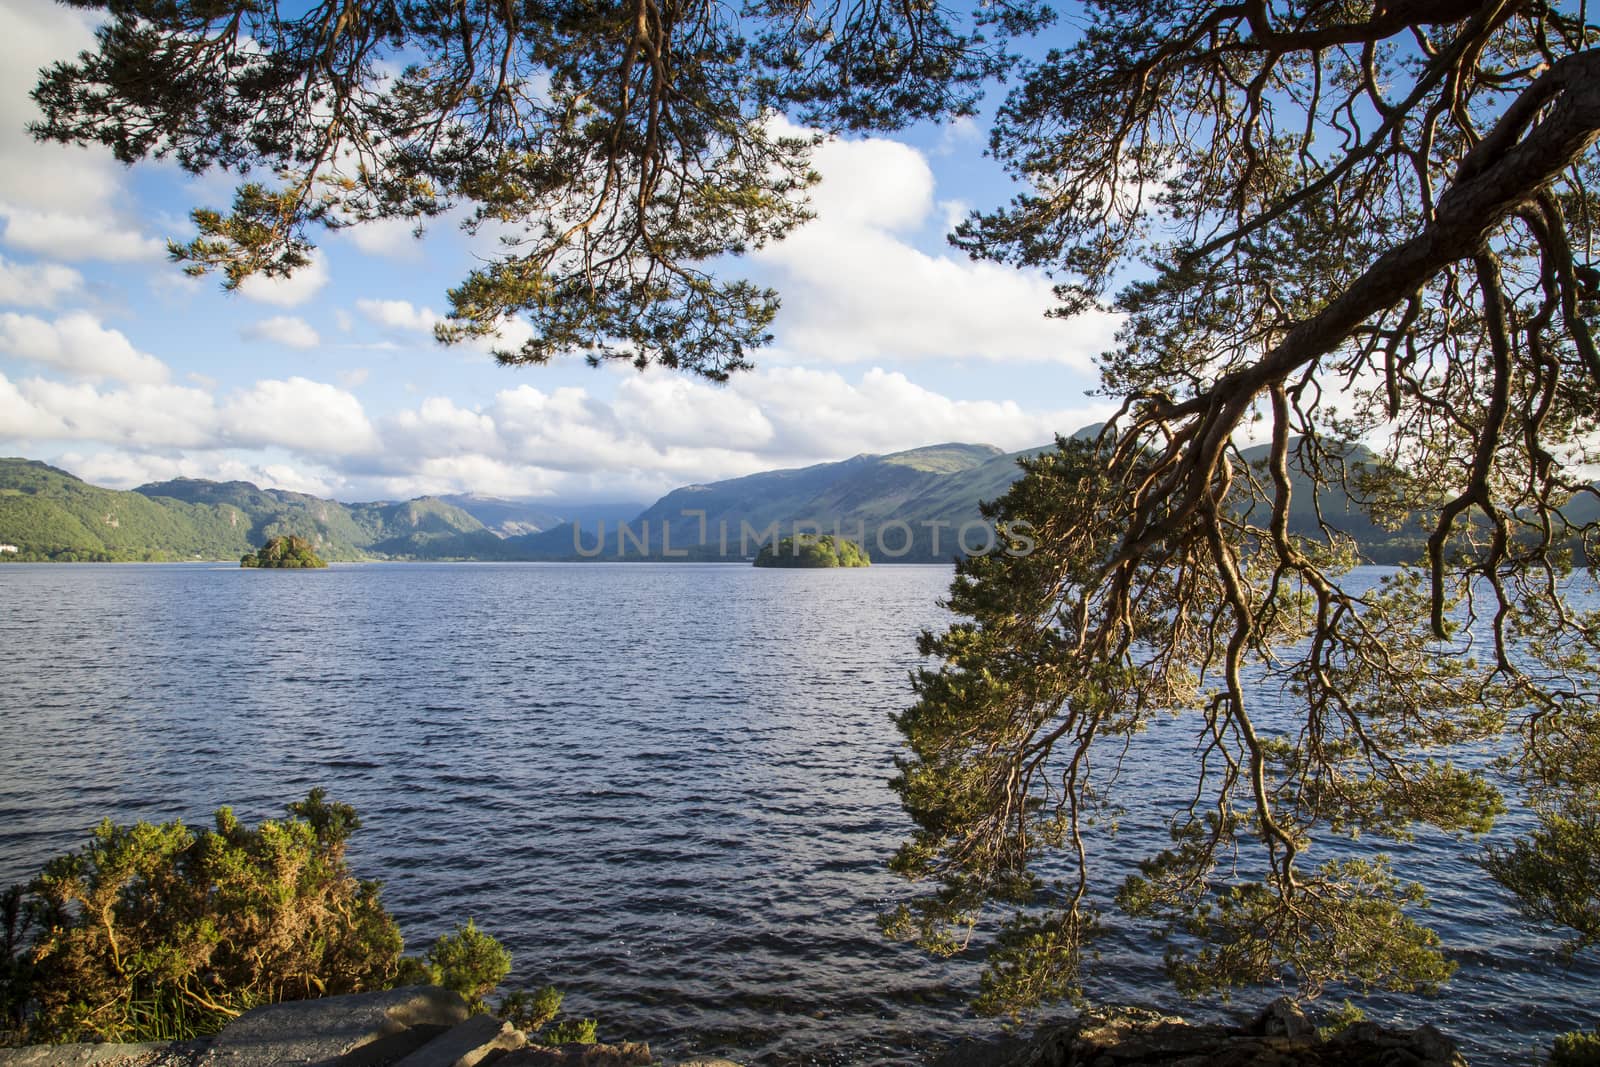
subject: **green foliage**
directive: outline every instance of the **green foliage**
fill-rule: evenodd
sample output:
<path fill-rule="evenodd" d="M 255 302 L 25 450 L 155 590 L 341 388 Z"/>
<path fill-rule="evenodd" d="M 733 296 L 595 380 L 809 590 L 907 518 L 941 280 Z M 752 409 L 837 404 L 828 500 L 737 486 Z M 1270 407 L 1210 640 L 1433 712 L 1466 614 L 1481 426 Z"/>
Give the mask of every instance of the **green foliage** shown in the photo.
<path fill-rule="evenodd" d="M 800 534 L 763 546 L 753 563 L 758 567 L 789 568 L 815 568 L 864 567 L 870 565 L 870 559 L 864 549 L 853 541 L 828 535 Z"/>
<path fill-rule="evenodd" d="M 496 1014 L 515 1027 L 531 1034 L 540 1031 L 557 1018 L 563 1001 L 563 995 L 555 986 L 546 986 L 532 991 L 518 990 L 506 994 L 497 1005 Z"/>
<path fill-rule="evenodd" d="M 230 210 L 195 210 L 196 238 L 169 250 L 192 273 L 220 270 L 231 288 L 253 273 L 283 275 L 308 262 L 311 231 L 400 218 L 417 227 L 459 206 L 469 227 L 508 232 L 500 254 L 452 288 L 444 341 L 495 334 L 506 317 L 523 316 L 535 327 L 530 341 L 497 354 L 506 362 L 543 362 L 562 352 L 688 369 L 715 379 L 748 365 L 747 353 L 767 341 L 778 300 L 770 290 L 713 275 L 709 263 L 774 242 L 810 216 L 801 193 L 816 180 L 808 161 L 812 140 L 770 120 L 775 111 L 832 128 L 876 128 L 970 112 L 978 85 L 1015 64 L 993 38 L 1048 21 L 1048 11 L 1026 0 L 987 5 L 971 20 L 932 5 L 866 4 L 821 15 L 788 3 L 740 7 L 669 2 L 634 11 L 618 5 L 566 2 L 522 8 L 512 17 L 467 5 L 446 15 L 426 6 L 398 6 L 372 18 L 341 17 L 336 10 L 194 0 L 135 6 L 82 0 L 102 15 L 96 49 L 43 71 L 34 95 L 43 116 L 32 131 L 43 139 L 106 144 L 124 162 L 169 155 L 195 173 L 217 168 L 253 177 L 238 187 Z"/>
<path fill-rule="evenodd" d="M 1554 1041 L 1549 1060 L 1551 1067 L 1600 1067 L 1600 1032 L 1592 1031 L 1572 1031 L 1559 1035 Z"/>
<path fill-rule="evenodd" d="M 550 1045 L 577 1044 L 592 1044 L 596 1043 L 597 1023 L 592 1019 L 583 1019 L 569 1018 L 554 1023 L 539 1035 L 540 1042 Z"/>
<path fill-rule="evenodd" d="M 907 745 L 894 785 L 918 829 L 893 860 L 896 871 L 932 886 L 887 918 L 887 930 L 943 955 L 966 944 L 978 916 L 988 910 L 1008 915 L 989 951 L 978 1007 L 1013 1016 L 1044 1000 L 1074 998 L 1099 924 L 1088 851 L 1115 831 L 1115 801 L 1107 791 L 1127 746 L 1156 715 L 1189 715 L 1206 759 L 1192 768 L 1194 805 L 1171 814 L 1172 846 L 1123 873 L 1115 907 L 1163 933 L 1171 978 L 1186 995 L 1224 994 L 1233 987 L 1292 979 L 1307 997 L 1336 982 L 1393 990 L 1432 990 L 1452 972 L 1435 935 L 1412 917 L 1426 904 L 1422 886 L 1401 884 L 1381 853 L 1307 867 L 1298 862 L 1316 832 L 1406 840 L 1420 824 L 1463 835 L 1485 833 L 1504 805 L 1482 774 L 1457 767 L 1437 755 L 1445 747 L 1500 735 L 1508 695 L 1481 683 L 1465 660 L 1433 665 L 1413 579 L 1400 575 L 1363 599 L 1360 628 L 1336 628 L 1323 640 L 1344 645 L 1310 671 L 1291 655 L 1319 616 L 1299 591 L 1283 584 L 1261 606 L 1262 657 L 1273 656 L 1285 681 L 1315 710 L 1308 743 L 1302 718 L 1253 723 L 1248 741 L 1229 728 L 1226 693 L 1200 683 L 1216 630 L 1202 572 L 1152 560 L 1119 589 L 1096 578 L 1118 548 L 1129 498 L 1107 474 L 1094 441 L 1060 441 L 1056 450 L 1024 462 L 1025 475 L 987 512 L 1004 535 L 1026 523 L 1034 551 L 972 558 L 959 563 L 949 602 L 959 620 L 943 633 L 923 635 L 920 651 L 938 661 L 913 678 L 918 702 L 896 718 Z M 1045 861 L 1065 869 L 1065 885 L 1046 887 L 1035 868 Z M 1095 626 L 1103 598 L 1119 598 L 1114 628 Z M 1325 557 L 1330 568 L 1354 562 L 1348 555 Z M 1258 866 L 1238 857 L 1253 842 Z M 1393 674 L 1371 670 L 1380 655 Z"/>
<path fill-rule="evenodd" d="M 896 786 L 917 827 L 894 866 L 924 885 L 897 925 L 942 952 L 987 911 L 1004 917 L 990 962 L 1000 1010 L 1071 991 L 1107 887 L 1089 868 L 1117 811 L 1120 760 L 1157 715 L 1192 743 L 1191 765 L 1173 768 L 1172 845 L 1122 881 L 1114 905 L 1169 939 L 1168 972 L 1187 993 L 1215 994 L 1241 983 L 1293 981 L 1307 997 L 1336 980 L 1384 989 L 1434 988 L 1450 971 L 1431 933 L 1417 923 L 1424 893 L 1399 879 L 1370 839 L 1404 840 L 1425 828 L 1463 837 L 1489 832 L 1506 803 L 1476 760 L 1500 750 L 1534 796 L 1541 829 L 1489 863 L 1532 914 L 1574 926 L 1581 946 L 1593 939 L 1599 766 L 1575 756 L 1600 741 L 1600 616 L 1569 597 L 1572 559 L 1599 560 L 1600 524 L 1581 520 L 1600 421 L 1599 291 L 1592 281 L 1600 173 L 1600 48 L 1582 6 L 1522 7 L 1510 21 L 1485 8 L 1126 2 L 1086 4 L 1079 37 L 1027 67 L 998 113 L 989 149 L 1027 189 L 1001 209 L 968 218 L 955 241 L 975 256 L 1050 271 L 1061 315 L 1111 308 L 1124 316 L 1115 346 L 1100 358 L 1102 392 L 1119 406 L 1095 441 L 1039 458 L 991 512 L 1000 524 L 1028 522 L 1039 547 L 1024 560 L 997 554 L 960 564 L 949 602 L 960 620 L 921 646 L 940 666 L 919 672 Z M 1387 533 L 1421 565 L 1378 583 L 1350 573 L 1363 538 Z M 1331 836 L 1343 860 L 1311 866 L 1305 857 Z"/>
<path fill-rule="evenodd" d="M 1571 811 L 1547 810 L 1539 812 L 1539 827 L 1507 848 L 1490 849 L 1483 862 L 1492 876 L 1514 894 L 1523 913 L 1537 922 L 1562 928 L 1573 932 L 1563 949 L 1569 957 L 1600 943 L 1600 815 L 1592 810 Z"/>
<path fill-rule="evenodd" d="M 23 914 L 33 936 L 28 943 L 9 933 L 5 999 L 25 1041 L 154 1040 L 213 1032 L 242 1011 L 259 1004 L 388 987 L 398 974 L 402 943 L 398 929 L 379 902 L 377 884 L 356 879 L 343 859 L 347 836 L 360 825 L 352 808 L 328 802 L 320 789 L 290 807 L 288 817 L 246 828 L 225 808 L 217 810 L 214 828 L 197 834 L 178 822 L 119 826 L 103 821 L 84 850 L 52 860 L 28 887 Z"/>
<path fill-rule="evenodd" d="M 502 997 L 495 1009 L 496 1015 L 528 1034 L 534 1040 L 544 1045 L 579 1044 L 592 1044 L 596 1042 L 597 1023 L 594 1019 L 563 1018 L 559 1017 L 563 996 L 554 986 L 547 986 L 533 991 L 514 991 Z"/>
<path fill-rule="evenodd" d="M 511 965 L 511 956 L 495 938 L 477 929 L 471 918 L 449 935 L 440 936 L 428 952 L 426 958 L 433 983 L 461 994 L 474 1014 L 488 1011 L 486 998 L 509 972 Z"/>
<path fill-rule="evenodd" d="M 1317 1027 L 1318 1037 L 1322 1040 L 1327 1040 L 1358 1023 L 1366 1021 L 1366 1013 L 1349 999 L 1345 999 L 1340 1006 L 1326 1013 L 1323 1023 Z"/>
<path fill-rule="evenodd" d="M 167 1041 L 215 1032 L 243 1011 L 261 1004 L 417 984 L 437 984 L 460 993 L 474 1012 L 488 1011 L 487 999 L 510 970 L 511 955 L 470 920 L 436 941 L 423 958 L 405 957 L 399 929 L 379 902 L 379 884 L 354 878 L 344 860 L 346 842 L 361 823 L 355 811 L 317 790 L 288 807 L 288 817 L 245 828 L 227 807 L 217 810 L 213 829 L 197 834 L 178 822 L 122 827 L 103 821 L 84 850 L 51 860 L 33 882 L 0 895 L 0 1044 L 81 1041 Z M 594 1040 L 594 1021 L 559 1018 L 562 996 L 554 987 L 505 994 L 497 1009 L 508 1021 L 553 1043 Z"/>
<path fill-rule="evenodd" d="M 241 559 L 241 566 L 245 568 L 280 568 L 284 569 L 325 568 L 327 563 L 316 556 L 309 541 L 291 535 L 274 537 L 254 552 L 245 554 Z"/>

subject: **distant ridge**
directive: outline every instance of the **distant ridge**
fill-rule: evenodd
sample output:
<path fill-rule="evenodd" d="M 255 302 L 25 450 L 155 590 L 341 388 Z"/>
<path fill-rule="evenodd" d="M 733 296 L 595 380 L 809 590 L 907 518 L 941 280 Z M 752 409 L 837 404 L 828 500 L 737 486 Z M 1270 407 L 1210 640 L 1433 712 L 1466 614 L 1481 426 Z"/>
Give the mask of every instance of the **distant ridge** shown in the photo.
<path fill-rule="evenodd" d="M 478 495 L 350 504 L 244 483 L 181 478 L 120 491 L 95 487 L 45 462 L 0 458 L 0 543 L 19 547 L 0 559 L 117 560 L 236 559 L 273 536 L 296 535 L 311 542 L 319 556 L 334 561 L 385 559 L 515 561 L 609 560 L 742 561 L 752 559 L 764 542 L 810 530 L 860 541 L 876 563 L 947 562 L 959 554 L 987 551 L 989 534 L 979 512 L 979 502 L 998 499 L 1021 474 L 1017 460 L 1048 450 L 1048 446 L 1007 453 L 992 445 L 950 442 L 883 455 L 858 455 L 845 460 L 680 487 L 645 508 L 627 502 L 578 506 L 502 500 Z M 1356 539 L 1370 560 L 1388 562 L 1415 557 L 1421 532 L 1413 527 L 1391 532 L 1375 525 L 1338 490 L 1324 490 L 1320 503 L 1322 519 Z M 1306 478 L 1294 472 L 1290 528 L 1297 533 L 1312 533 L 1318 518 Z M 1248 462 L 1264 458 L 1264 447 L 1244 450 Z M 1355 448 L 1350 457 L 1358 466 L 1373 457 Z M 1082 428 L 1075 437 L 1098 433 L 1099 425 Z"/>

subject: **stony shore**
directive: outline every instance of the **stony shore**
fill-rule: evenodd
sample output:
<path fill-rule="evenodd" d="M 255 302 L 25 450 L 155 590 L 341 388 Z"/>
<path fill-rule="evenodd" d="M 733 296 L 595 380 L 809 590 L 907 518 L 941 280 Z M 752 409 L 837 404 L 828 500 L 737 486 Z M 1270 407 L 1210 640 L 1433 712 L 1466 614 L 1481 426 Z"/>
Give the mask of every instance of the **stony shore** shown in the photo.
<path fill-rule="evenodd" d="M 0 1050 L 0 1067 L 412 1067 L 643 1067 L 656 1064 L 645 1044 L 540 1046 L 493 1015 L 468 1016 L 466 1003 L 454 992 L 426 986 L 272 1005 L 246 1013 L 212 1038 L 172 1044 L 35 1046 Z M 1031 1039 L 1011 1038 L 960 1045 L 939 1059 L 938 1067 L 1232 1067 L 1467 1067 L 1452 1041 L 1429 1025 L 1404 1032 L 1360 1022 L 1324 1039 L 1293 1002 L 1282 998 L 1246 1026 L 1196 1025 L 1174 1016 L 1137 1008 L 1093 1009 L 1064 1024 L 1044 1027 Z M 697 1059 L 677 1062 L 676 1067 L 739 1067 L 725 1060 Z"/>

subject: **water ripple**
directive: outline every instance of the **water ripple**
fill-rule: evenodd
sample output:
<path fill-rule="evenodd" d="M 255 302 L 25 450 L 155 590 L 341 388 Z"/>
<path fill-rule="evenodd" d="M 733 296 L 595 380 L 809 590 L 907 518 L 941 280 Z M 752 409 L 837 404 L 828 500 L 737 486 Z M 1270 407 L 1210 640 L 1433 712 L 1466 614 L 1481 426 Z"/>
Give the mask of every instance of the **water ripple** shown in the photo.
<path fill-rule="evenodd" d="M 938 625 L 949 568 L 881 567 L 864 572 L 757 571 L 748 567 L 599 565 L 337 566 L 315 574 L 258 574 L 198 565 L 0 567 L 0 754 L 0 885 L 30 874 L 45 858 L 77 846 L 99 817 L 206 820 L 223 803 L 253 822 L 319 784 L 364 815 L 351 855 L 358 872 L 385 881 L 385 900 L 417 947 L 469 916 L 505 940 L 516 958 L 515 980 L 563 985 L 570 1009 L 602 1018 L 602 1036 L 647 1036 L 668 1055 L 717 1054 L 768 1064 L 906 1063 L 929 1057 L 953 1036 L 985 1028 L 962 1012 L 977 980 L 974 960 L 934 961 L 880 938 L 873 916 L 904 891 L 883 864 L 908 827 L 887 785 L 897 741 L 888 716 L 906 703 L 917 631 Z M 1425 839 L 1396 857 L 1406 875 L 1439 885 L 1433 916 L 1462 967 L 1442 1001 L 1372 1001 L 1374 1018 L 1432 1020 L 1469 1039 L 1480 1057 L 1533 1063 L 1552 1032 L 1592 1023 L 1593 964 L 1563 970 L 1552 939 L 1514 924 L 1459 844 Z M 1204 1018 L 1208 1011 L 1178 1002 L 1160 979 L 1161 948 L 1145 931 L 1114 922 L 1089 988 L 1096 998 L 1157 1004 Z M 1126 795 L 1146 797 L 1105 857 L 1128 860 L 1161 839 L 1160 798 L 1193 746 L 1180 733 L 1155 730 L 1128 775 Z"/>

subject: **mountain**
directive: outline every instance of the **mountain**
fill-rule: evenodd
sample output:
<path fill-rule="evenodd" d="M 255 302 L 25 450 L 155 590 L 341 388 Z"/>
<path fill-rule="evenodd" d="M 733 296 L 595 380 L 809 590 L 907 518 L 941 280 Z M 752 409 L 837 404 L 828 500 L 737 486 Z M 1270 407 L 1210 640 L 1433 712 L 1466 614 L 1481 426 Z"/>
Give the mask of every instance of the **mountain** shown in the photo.
<path fill-rule="evenodd" d="M 282 490 L 261 489 L 249 483 L 178 479 L 122 491 L 99 488 L 53 466 L 26 459 L 0 459 L 0 542 L 18 546 L 16 558 L 74 560 L 144 560 L 235 559 L 275 536 L 299 536 L 310 542 L 319 556 L 333 560 L 384 558 L 507 558 L 504 542 L 463 510 L 431 497 L 411 501 L 346 504 Z"/>
<path fill-rule="evenodd" d="M 761 473 L 673 490 L 648 507 L 620 503 L 576 505 L 558 501 L 521 502 L 474 496 L 349 504 L 245 483 L 178 479 L 123 492 L 95 487 L 43 462 L 17 459 L 0 460 L 0 541 L 22 549 L 10 559 L 234 559 L 275 536 L 302 536 L 325 560 L 438 559 L 513 560 L 631 559 L 748 560 L 763 544 L 800 533 L 834 534 L 864 544 L 874 562 L 947 562 L 961 551 L 986 551 L 990 535 L 980 516 L 979 501 L 997 499 L 1021 473 L 1016 460 L 1046 449 L 1007 453 L 985 444 L 946 443 L 885 455 L 859 455 L 843 461 Z M 1416 557 L 1423 532 L 1413 524 L 1394 532 L 1377 526 L 1335 486 L 1320 494 L 1322 520 L 1356 539 L 1369 559 L 1387 562 Z M 1290 528 L 1297 533 L 1314 533 L 1318 514 L 1306 475 L 1294 469 Z M 1371 453 L 1353 446 L 1348 458 L 1354 468 L 1377 460 Z M 1244 450 L 1244 459 L 1259 465 L 1267 453 L 1263 447 Z M 1266 525 L 1265 505 L 1258 503 L 1249 520 Z"/>
<path fill-rule="evenodd" d="M 237 558 L 250 548 L 251 517 L 233 505 L 153 499 L 137 493 L 116 491 L 91 485 L 62 470 L 37 461 L 0 458 L 0 542 L 17 546 L 21 558 L 39 558 L 123 560 L 209 558 Z"/>
<path fill-rule="evenodd" d="M 946 562 L 956 554 L 962 527 L 968 523 L 968 546 L 979 550 L 986 542 L 977 503 L 999 496 L 1021 474 L 1015 460 L 1039 449 L 1007 454 L 991 445 L 948 443 L 886 455 L 860 455 L 844 461 L 762 473 L 674 490 L 625 524 L 612 522 L 600 523 L 570 523 L 533 535 L 510 539 L 532 558 L 668 558 L 741 560 L 754 557 L 763 542 L 811 529 L 864 542 L 874 562 Z"/>
<path fill-rule="evenodd" d="M 439 499 L 470 514 L 496 535 L 507 538 L 527 535 L 549 530 L 564 523 L 591 524 L 602 520 L 612 524 L 629 519 L 639 514 L 647 505 L 640 501 L 596 502 L 581 503 L 560 500 L 516 501 L 472 494 L 446 495 Z"/>

